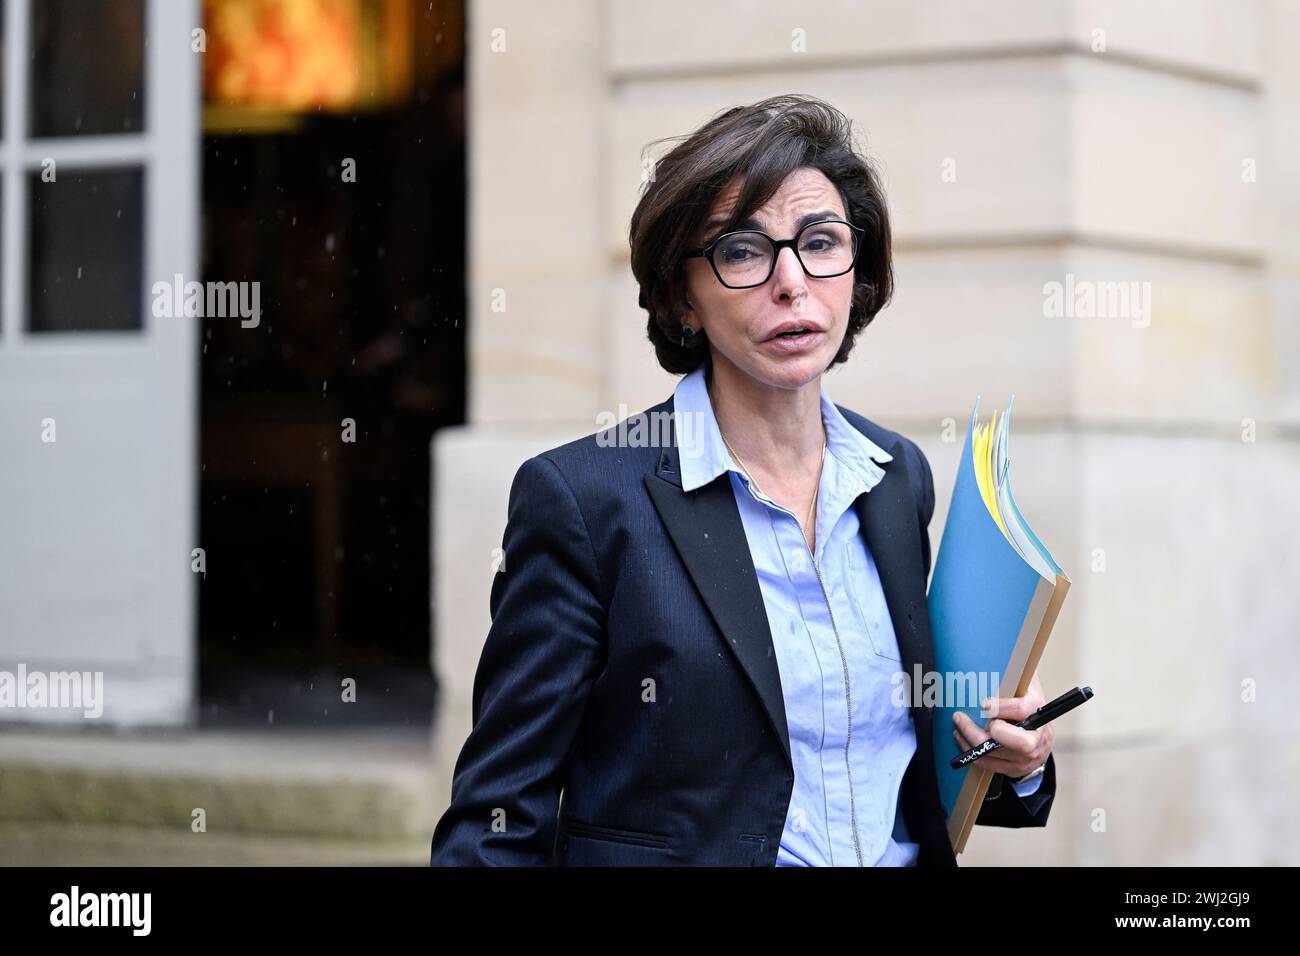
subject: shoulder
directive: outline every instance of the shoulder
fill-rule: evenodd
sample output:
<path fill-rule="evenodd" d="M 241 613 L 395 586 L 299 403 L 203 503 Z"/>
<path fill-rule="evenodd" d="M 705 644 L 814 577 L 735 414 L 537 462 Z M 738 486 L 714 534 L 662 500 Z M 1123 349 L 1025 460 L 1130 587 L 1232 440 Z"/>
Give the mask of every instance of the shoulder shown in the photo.
<path fill-rule="evenodd" d="M 594 497 L 616 497 L 641 484 L 644 476 L 654 470 L 664 447 L 673 441 L 671 398 L 630 415 L 606 428 L 540 452 L 521 464 L 515 481 L 537 478 L 562 483 L 579 502 L 588 502 Z"/>
<path fill-rule="evenodd" d="M 913 497 L 916 503 L 922 528 L 928 526 L 935 508 L 935 494 L 932 472 L 927 457 L 916 442 L 899 432 L 887 428 L 847 408 L 837 405 L 844 418 L 874 443 L 904 462 Z"/>
<path fill-rule="evenodd" d="M 878 446 L 892 454 L 894 446 L 898 444 L 906 458 L 908 470 L 914 481 L 919 477 L 928 476 L 929 470 L 928 460 L 917 443 L 902 433 L 883 426 L 850 409 L 837 404 L 836 406 L 847 421 Z"/>

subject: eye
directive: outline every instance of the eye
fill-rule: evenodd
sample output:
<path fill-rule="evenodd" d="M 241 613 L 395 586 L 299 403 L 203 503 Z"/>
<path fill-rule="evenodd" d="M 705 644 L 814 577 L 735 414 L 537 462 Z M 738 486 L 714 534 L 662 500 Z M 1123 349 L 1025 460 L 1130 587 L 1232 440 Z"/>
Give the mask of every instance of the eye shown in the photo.
<path fill-rule="evenodd" d="M 722 257 L 728 262 L 736 263 L 745 261 L 757 255 L 757 250 L 750 247 L 739 245 L 729 245 L 722 248 Z"/>
<path fill-rule="evenodd" d="M 826 251 L 835 248 L 843 243 L 843 237 L 832 232 L 816 231 L 802 238 L 802 248 L 812 252 Z"/>
<path fill-rule="evenodd" d="M 853 239 L 848 225 L 840 221 L 828 221 L 809 225 L 806 232 L 801 235 L 799 241 L 800 254 L 827 265 L 834 263 L 838 265 L 846 257 L 851 256 L 853 247 Z"/>
<path fill-rule="evenodd" d="M 730 237 L 723 240 L 716 249 L 715 254 L 718 260 L 727 264 L 742 264 L 765 256 L 764 243 L 760 236 L 743 234 Z"/>

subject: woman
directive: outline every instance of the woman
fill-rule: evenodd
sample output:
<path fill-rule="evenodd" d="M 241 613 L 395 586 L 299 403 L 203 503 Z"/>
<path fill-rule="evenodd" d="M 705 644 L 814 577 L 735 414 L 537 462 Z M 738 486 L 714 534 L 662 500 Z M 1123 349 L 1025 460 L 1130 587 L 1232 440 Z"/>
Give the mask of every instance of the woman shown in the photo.
<path fill-rule="evenodd" d="M 631 262 L 658 362 L 683 377 L 670 399 L 609 430 L 526 460 L 514 478 L 504 539 L 505 570 L 493 579 L 492 622 L 475 679 L 472 731 L 456 763 L 451 802 L 433 834 L 433 864 L 682 865 L 955 865 L 932 764 L 932 710 L 894 693 L 897 672 L 934 669 L 925 599 L 934 495 L 928 462 L 915 443 L 831 402 L 821 387 L 824 372 L 847 359 L 857 336 L 889 299 L 892 286 L 889 221 L 877 176 L 852 145 L 849 121 L 833 107 L 807 96 L 781 96 L 720 114 L 661 159 L 630 222 Z M 987 733 L 968 721 L 952 729 L 962 748 L 993 736 L 1005 746 L 981 760 L 999 774 L 977 822 L 1002 826 L 1045 826 L 1055 785 L 1051 725 L 1029 732 L 1009 725 L 1044 703 L 1037 679 L 1027 697 L 1002 701 Z M 670 442 L 646 443 L 664 417 L 672 423 Z"/>

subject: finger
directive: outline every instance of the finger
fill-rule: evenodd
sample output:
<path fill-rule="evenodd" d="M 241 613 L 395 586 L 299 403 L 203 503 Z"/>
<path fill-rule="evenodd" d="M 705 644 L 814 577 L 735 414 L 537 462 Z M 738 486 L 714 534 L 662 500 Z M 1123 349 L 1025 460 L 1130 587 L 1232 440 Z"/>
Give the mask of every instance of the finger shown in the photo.
<path fill-rule="evenodd" d="M 963 713 L 957 712 L 954 717 L 953 739 L 959 751 L 964 752 L 971 750 L 992 739 L 989 733 L 972 721 Z M 1028 759 L 1025 755 L 1002 747 L 999 742 L 999 748 L 988 752 L 977 759 L 981 767 L 992 772 L 1010 773 L 1015 770 Z M 1026 767 L 1015 775 L 1021 776 L 1033 767 Z"/>
<path fill-rule="evenodd" d="M 976 739 L 972 739 L 959 729 L 954 729 L 952 732 L 954 740 L 959 750 L 963 752 L 971 749 L 978 745 L 981 741 Z"/>
<path fill-rule="evenodd" d="M 970 749 L 989 739 L 990 735 L 981 728 L 964 713 L 957 710 L 954 714 L 954 727 L 955 735 L 964 749 Z"/>
<path fill-rule="evenodd" d="M 991 773 L 1002 773 L 1017 777 L 1022 776 L 1034 767 L 1019 769 L 1023 764 L 1023 760 L 1013 760 L 1003 755 L 1003 748 L 988 752 L 976 760 L 971 766 L 976 766 Z M 957 731 L 953 731 L 953 736 L 959 749 L 963 752 L 972 748 L 982 741 L 970 741 Z"/>
<path fill-rule="evenodd" d="M 986 732 L 963 714 L 955 724 L 955 728 L 953 732 L 955 742 L 960 751 L 964 752 L 977 747 L 992 738 Z"/>
<path fill-rule="evenodd" d="M 1010 722 L 1022 721 L 1040 707 L 1041 703 L 1035 698 L 1027 697 L 993 698 L 986 699 L 983 703 L 982 714 L 987 717 L 998 718 Z"/>
<path fill-rule="evenodd" d="M 988 734 L 1004 748 L 1017 756 L 1019 760 L 1031 759 L 1037 755 L 1041 738 L 1041 730 L 1026 730 L 1016 727 L 1002 719 L 993 719 L 988 728 Z"/>
<path fill-rule="evenodd" d="M 1054 729 L 1050 723 L 1041 727 L 1036 731 L 1039 736 L 1038 745 L 1035 757 L 1040 759 L 1040 763 L 1045 762 L 1052 750 L 1054 743 Z"/>

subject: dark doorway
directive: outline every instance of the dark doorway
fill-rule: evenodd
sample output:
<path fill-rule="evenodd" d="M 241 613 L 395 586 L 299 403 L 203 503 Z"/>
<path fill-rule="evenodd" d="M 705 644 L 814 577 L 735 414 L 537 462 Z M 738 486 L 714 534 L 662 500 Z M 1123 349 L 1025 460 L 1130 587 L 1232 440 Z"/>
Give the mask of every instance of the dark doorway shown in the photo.
<path fill-rule="evenodd" d="M 383 61 L 395 49 L 409 58 L 377 109 L 363 91 L 355 108 L 235 103 L 209 107 L 203 144 L 203 267 L 205 281 L 259 283 L 261 316 L 253 328 L 237 317 L 205 317 L 201 366 L 201 532 L 207 565 L 199 600 L 201 725 L 428 723 L 434 704 L 435 679 L 430 670 L 430 439 L 436 429 L 465 421 L 465 142 L 463 122 L 463 11 L 459 3 L 360 0 L 348 57 Z M 204 72 L 207 96 L 224 81 Z M 220 0 L 205 5 L 209 21 Z"/>

